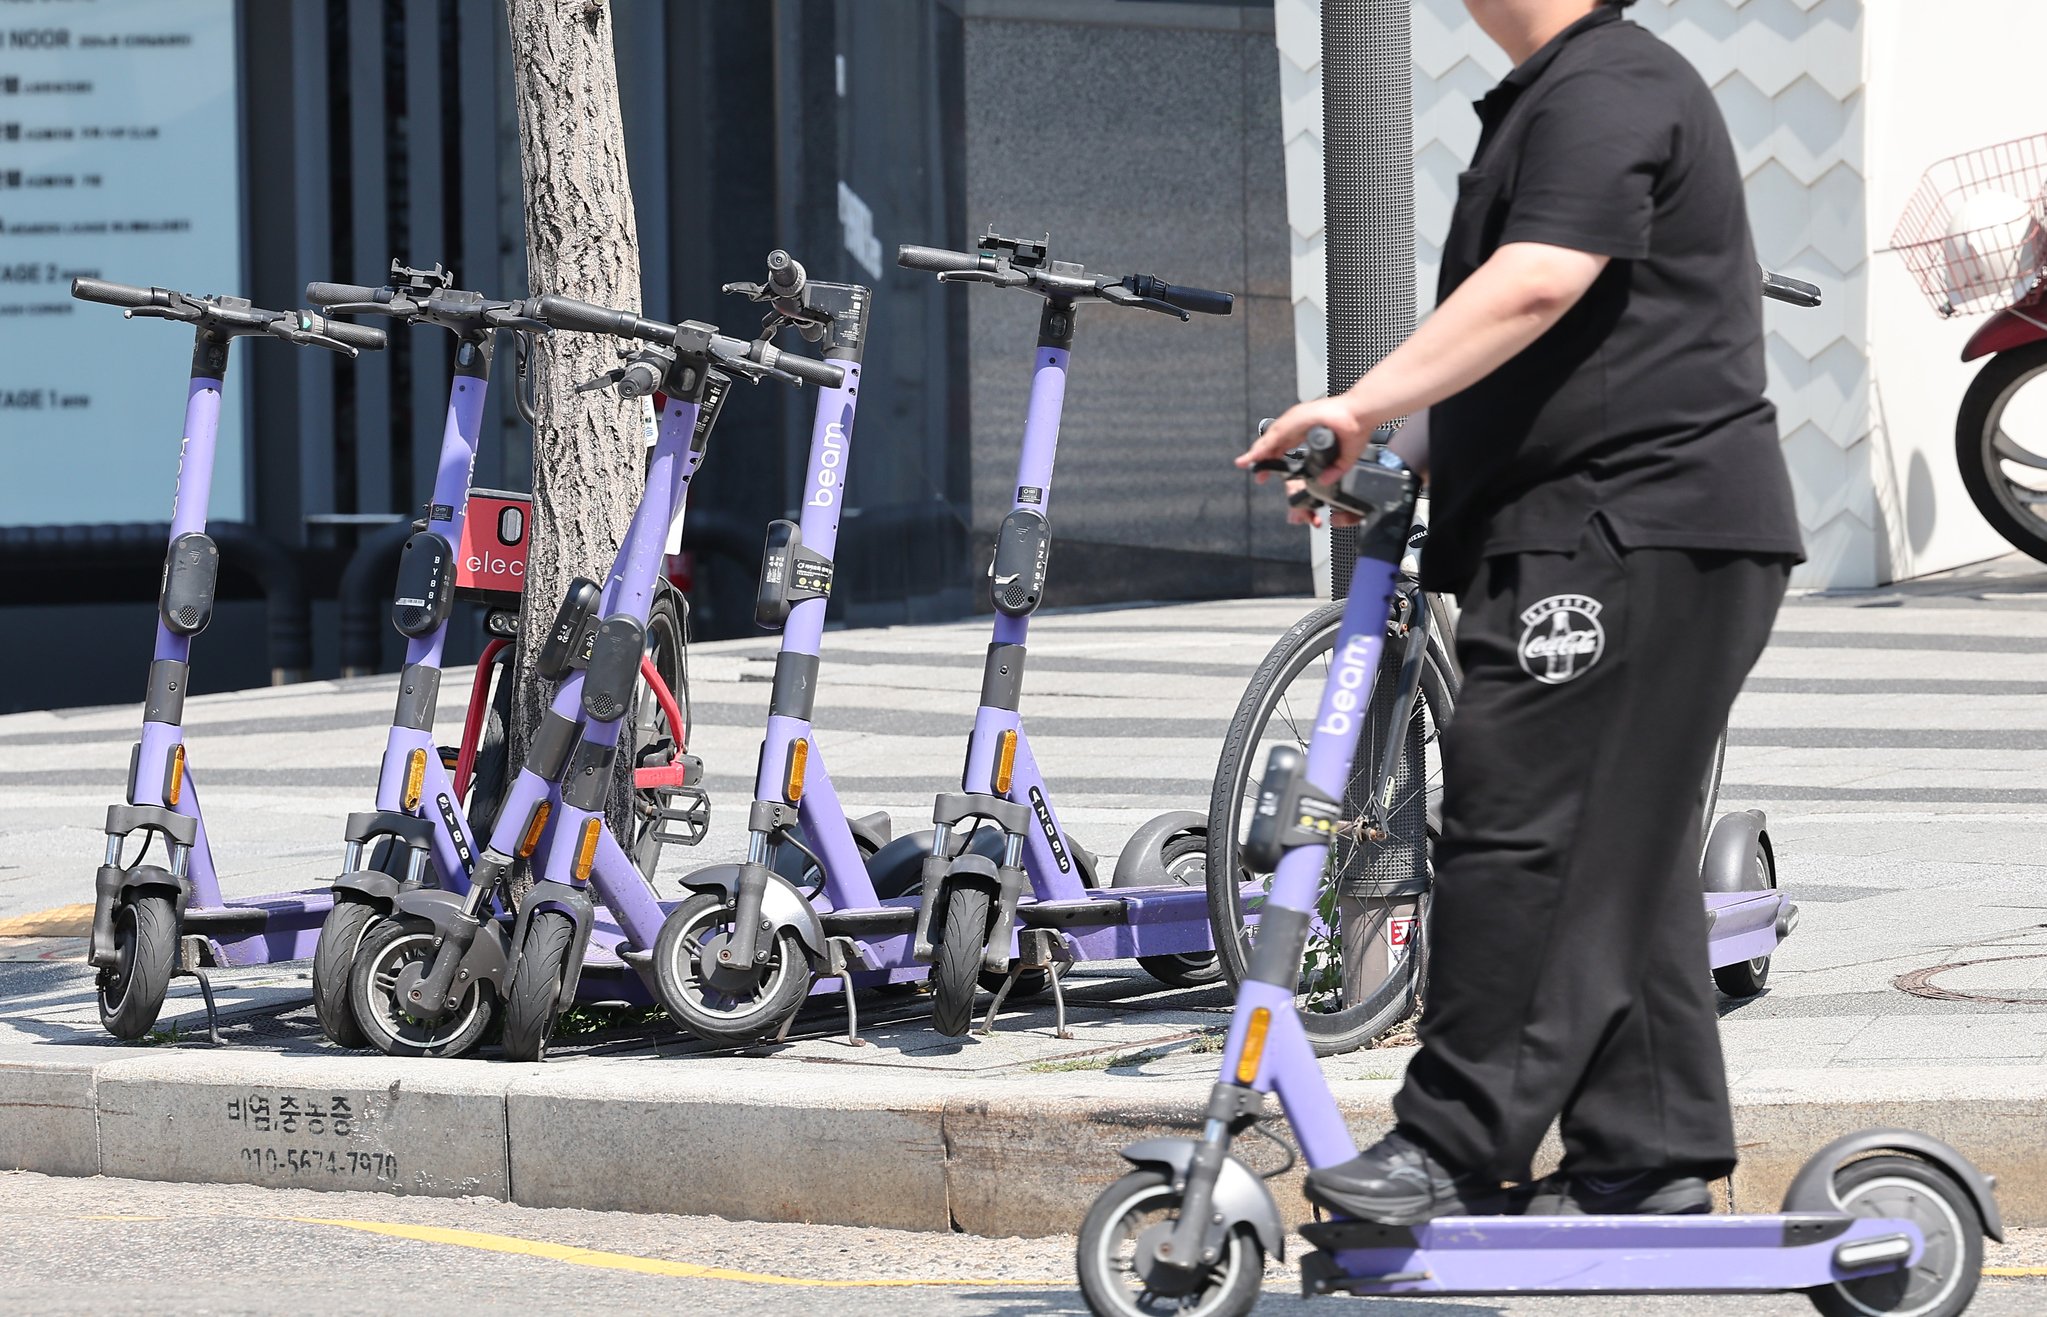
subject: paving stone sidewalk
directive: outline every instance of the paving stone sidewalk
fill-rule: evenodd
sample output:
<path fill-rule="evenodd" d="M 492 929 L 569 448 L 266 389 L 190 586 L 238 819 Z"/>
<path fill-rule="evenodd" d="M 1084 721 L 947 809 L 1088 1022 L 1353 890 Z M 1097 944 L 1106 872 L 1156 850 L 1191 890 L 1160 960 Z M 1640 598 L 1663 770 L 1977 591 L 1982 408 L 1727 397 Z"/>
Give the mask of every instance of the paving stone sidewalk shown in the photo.
<path fill-rule="evenodd" d="M 1822 1100 L 1860 1116 L 1907 1119 L 1941 1106 L 1997 1150 L 2045 1111 L 2031 1106 L 2047 1075 L 2047 872 L 2036 843 L 2047 817 L 2047 580 L 2011 560 L 1894 590 L 1794 597 L 1735 712 L 1721 806 L 1767 810 L 1783 883 L 1805 911 L 1763 997 L 1726 1007 L 1728 1066 L 1761 1142 L 1809 1139 Z M 593 1206 L 604 1194 L 569 1171 L 590 1145 L 573 1141 L 542 1157 L 542 1124 L 517 1151 L 524 1102 L 575 1106 L 586 1130 L 628 1108 L 678 1121 L 676 1103 L 710 1119 L 723 1092 L 793 1138 L 762 1101 L 791 1102 L 804 1129 L 843 1105 L 913 1117 L 899 1161 L 907 1169 L 934 1146 L 941 1184 L 898 1195 L 903 1223 L 1005 1232 L 1039 1219 L 1012 1180 L 1034 1157 L 1058 1163 L 1040 1176 L 1044 1212 L 1062 1212 L 1060 1126 L 1127 1107 L 1131 1126 L 1186 1117 L 1229 1004 L 1221 989 L 1161 991 L 1130 966 L 1083 966 L 1074 979 L 1073 1039 L 1053 1039 L 1047 1010 L 1020 1005 L 990 1039 L 938 1040 L 914 1000 L 871 1007 L 865 1048 L 844 1045 L 837 1011 L 810 1012 L 789 1047 L 714 1059 L 664 1026 L 625 1025 L 571 1040 L 560 1063 L 538 1069 L 345 1057 L 316 1042 L 302 964 L 220 976 L 230 1050 L 194 1047 L 201 1016 L 189 980 L 176 983 L 162 1022 L 170 1048 L 115 1048 L 98 1034 L 75 930 L 98 855 L 104 804 L 118 796 L 138 711 L 126 704 L 0 718 L 0 1072 L 87 1075 L 66 1092 L 93 1111 L 96 1169 L 177 1176 L 178 1167 L 133 1161 L 176 1110 L 149 1105 L 178 1084 L 201 1086 L 186 1122 L 238 1083 L 385 1086 L 483 1102 L 515 1150 L 480 1146 L 484 1183 L 541 1185 Z M 1204 807 L 1223 730 L 1252 667 L 1309 600 L 1261 600 L 1048 614 L 1036 621 L 1025 717 L 1069 831 L 1108 860 L 1137 824 L 1165 809 Z M 341 815 L 368 802 L 395 687 L 388 677 L 202 697 L 189 705 L 189 737 L 226 888 L 233 895 L 324 885 L 338 860 Z M 926 821 L 932 792 L 953 784 L 979 681 L 983 623 L 830 633 L 818 706 L 819 739 L 849 810 L 889 809 L 904 830 Z M 665 888 L 689 867 L 737 858 L 774 648 L 763 639 L 695 645 L 691 654 L 693 746 L 709 763 L 715 825 L 704 846 L 666 857 Z M 1333 1068 L 1362 1121 L 1373 1118 L 1406 1057 L 1398 1048 L 1350 1057 Z M 471 1173 L 460 1169 L 406 1182 L 413 1191 L 445 1192 Z M 619 1139 L 680 1137 L 625 1121 Z M 776 1202 L 746 1200 L 730 1215 L 776 1215 Z M 1110 1164 L 1127 1127 L 1095 1140 Z M 143 1123 L 123 1134 L 122 1102 Z M 453 694 L 442 727 L 460 726 Z M 648 1205 L 700 1211 L 671 1197 Z"/>

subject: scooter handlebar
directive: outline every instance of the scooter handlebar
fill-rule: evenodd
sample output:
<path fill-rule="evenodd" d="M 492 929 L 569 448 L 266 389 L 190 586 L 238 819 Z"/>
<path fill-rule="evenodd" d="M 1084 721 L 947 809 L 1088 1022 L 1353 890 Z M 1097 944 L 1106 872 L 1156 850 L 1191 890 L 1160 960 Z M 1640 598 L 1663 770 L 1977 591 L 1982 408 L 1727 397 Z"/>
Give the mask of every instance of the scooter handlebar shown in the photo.
<path fill-rule="evenodd" d="M 1178 286 L 1151 276 L 1135 276 L 1125 284 L 1141 296 L 1150 297 L 1191 313 L 1225 316 L 1232 314 L 1234 299 L 1231 293 L 1192 287 Z"/>
<path fill-rule="evenodd" d="M 77 299 L 126 308 L 137 308 L 172 305 L 172 294 L 167 290 L 156 288 L 143 288 L 90 277 L 77 277 L 72 280 L 71 295 Z"/>
<path fill-rule="evenodd" d="M 354 305 L 360 304 L 383 303 L 386 299 L 379 296 L 389 290 L 362 286 L 323 282 L 309 282 L 304 294 L 311 304 L 322 307 L 346 304 Z"/>
<path fill-rule="evenodd" d="M 665 340 L 671 328 L 642 318 L 634 313 L 607 308 L 559 295 L 549 294 L 541 297 L 531 304 L 534 317 L 557 329 L 660 341 Z"/>
<path fill-rule="evenodd" d="M 1822 305 L 1822 289 L 1817 285 L 1765 270 L 1762 275 L 1762 292 L 1765 297 L 1801 307 L 1812 308 Z"/>
<path fill-rule="evenodd" d="M 721 338 L 717 346 L 728 360 L 750 362 L 824 388 L 839 388 L 844 384 L 845 370 L 840 365 L 778 350 L 769 344 L 758 341 L 743 343 L 739 340 L 725 339 Z M 740 350 L 736 352 L 722 351 L 727 343 Z"/>
<path fill-rule="evenodd" d="M 991 262 L 984 266 L 984 258 L 979 255 L 916 245 L 901 245 L 898 251 L 897 264 L 903 268 L 934 273 L 978 273 L 990 267 Z"/>
<path fill-rule="evenodd" d="M 309 328 L 312 333 L 363 351 L 377 351 L 386 348 L 388 340 L 385 330 L 376 327 L 359 325 L 326 317 L 312 312 L 304 312 L 302 318 L 311 322 Z"/>

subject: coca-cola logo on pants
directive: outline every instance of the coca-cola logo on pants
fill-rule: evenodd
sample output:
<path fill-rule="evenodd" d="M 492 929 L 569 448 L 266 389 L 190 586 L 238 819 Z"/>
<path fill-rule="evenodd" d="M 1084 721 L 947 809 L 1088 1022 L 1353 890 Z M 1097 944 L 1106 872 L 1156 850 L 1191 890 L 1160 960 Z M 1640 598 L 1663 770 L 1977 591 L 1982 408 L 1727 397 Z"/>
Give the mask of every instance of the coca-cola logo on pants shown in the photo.
<path fill-rule="evenodd" d="M 1595 665 L 1603 652 L 1605 635 L 1598 618 L 1603 606 L 1597 600 L 1583 594 L 1562 594 L 1545 597 L 1519 614 L 1525 627 L 1517 648 L 1520 664 L 1535 679 L 1546 684 L 1559 684 L 1578 678 Z"/>

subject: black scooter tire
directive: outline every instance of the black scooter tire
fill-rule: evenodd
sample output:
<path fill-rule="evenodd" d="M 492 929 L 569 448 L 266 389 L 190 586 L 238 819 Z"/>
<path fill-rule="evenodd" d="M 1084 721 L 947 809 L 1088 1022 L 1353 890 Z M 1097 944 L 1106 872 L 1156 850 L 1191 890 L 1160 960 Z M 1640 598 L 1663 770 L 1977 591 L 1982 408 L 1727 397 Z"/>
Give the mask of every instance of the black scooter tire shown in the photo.
<path fill-rule="evenodd" d="M 1215 952 L 1138 956 L 1138 963 L 1148 974 L 1170 987 L 1189 988 L 1212 984 L 1223 978 L 1224 970 Z M 1169 838 L 1162 849 L 1162 861 L 1167 872 L 1186 886 L 1205 886 L 1206 838 L 1204 834 L 1187 832 Z M 1188 866 L 1188 860 L 1198 860 L 1199 864 Z"/>
<path fill-rule="evenodd" d="M 352 967 L 363 940 L 380 915 L 378 908 L 370 902 L 339 895 L 320 928 L 312 969 L 312 995 L 316 1018 L 323 1036 L 338 1047 L 359 1051 L 369 1044 L 355 1017 L 349 994 Z"/>
<path fill-rule="evenodd" d="M 1177 1216 L 1182 1195 L 1174 1189 L 1170 1175 L 1147 1167 L 1121 1177 L 1096 1198 L 1083 1221 L 1077 1241 L 1076 1270 L 1082 1295 L 1094 1317 L 1153 1317 L 1159 1309 L 1137 1306 L 1141 1291 L 1117 1265 L 1113 1254 L 1130 1238 L 1125 1222 L 1134 1212 L 1145 1211 Z M 1240 1224 L 1233 1229 L 1216 1264 L 1209 1269 L 1210 1281 L 1193 1305 L 1177 1310 L 1186 1317 L 1243 1317 L 1251 1312 L 1261 1293 L 1264 1265 L 1263 1250 L 1251 1228 Z"/>
<path fill-rule="evenodd" d="M 120 959 L 116 967 L 99 970 L 96 982 L 96 997 L 102 1025 L 110 1035 L 123 1041 L 134 1041 L 148 1034 L 155 1024 L 165 998 L 176 955 L 177 921 L 175 906 L 167 895 L 140 891 L 122 902 L 115 914 L 115 940 Z"/>
<path fill-rule="evenodd" d="M 506 1000 L 502 1045 L 506 1060 L 537 1063 L 543 1060 L 559 1014 L 560 988 L 575 930 L 575 921 L 559 910 L 541 910 L 530 918 L 515 964 L 511 988 Z"/>
<path fill-rule="evenodd" d="M 477 1049 L 497 1013 L 496 992 L 485 983 L 473 983 L 465 996 L 464 1007 L 453 1028 L 445 1033 L 406 1027 L 407 1018 L 395 998 L 392 972 L 403 957 L 423 955 L 429 962 L 438 939 L 434 927 L 424 919 L 403 916 L 378 922 L 364 938 L 354 960 L 350 981 L 350 1005 L 370 1047 L 388 1056 L 461 1057 Z"/>
<path fill-rule="evenodd" d="M 993 906 L 991 894 L 983 887 L 949 883 L 945 888 L 944 909 L 933 913 L 940 932 L 931 974 L 934 1025 L 940 1033 L 954 1037 L 964 1036 L 972 1027 L 983 954 L 989 933 Z"/>

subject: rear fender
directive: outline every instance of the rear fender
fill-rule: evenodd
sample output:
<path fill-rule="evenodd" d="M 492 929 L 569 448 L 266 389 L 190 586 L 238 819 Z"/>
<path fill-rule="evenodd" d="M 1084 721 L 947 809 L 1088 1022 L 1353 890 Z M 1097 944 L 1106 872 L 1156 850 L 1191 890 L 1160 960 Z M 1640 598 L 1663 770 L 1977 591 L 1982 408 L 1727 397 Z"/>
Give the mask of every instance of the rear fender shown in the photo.
<path fill-rule="evenodd" d="M 1162 855 L 1165 843 L 1184 832 L 1206 836 L 1207 814 L 1184 810 L 1169 812 L 1150 820 L 1133 833 L 1119 855 L 1111 882 L 1111 888 L 1139 886 L 1166 886 L 1174 881 L 1166 869 Z"/>
<path fill-rule="evenodd" d="M 1994 1195 L 1994 1182 L 1956 1149 L 1924 1133 L 1892 1128 L 1876 1128 L 1846 1135 L 1823 1147 L 1801 1168 L 1786 1191 L 1782 1209 L 1788 1212 L 1837 1212 L 1841 1209 L 1833 1194 L 1833 1176 L 1842 1166 L 1865 1155 L 1882 1152 L 1900 1152 L 1930 1163 L 1952 1176 L 1970 1196 L 1978 1210 L 1988 1237 L 2002 1243 L 2005 1230 Z"/>
<path fill-rule="evenodd" d="M 1963 350 L 1961 360 L 1966 362 L 2026 345 L 2047 338 L 2047 303 L 2036 302 L 2032 305 L 2006 309 L 1983 324 L 1972 336 Z"/>

